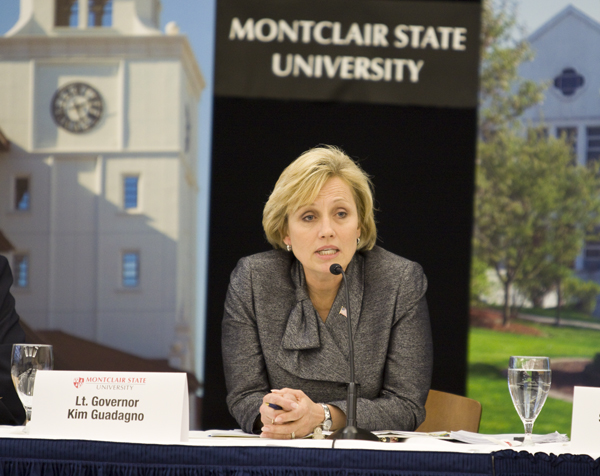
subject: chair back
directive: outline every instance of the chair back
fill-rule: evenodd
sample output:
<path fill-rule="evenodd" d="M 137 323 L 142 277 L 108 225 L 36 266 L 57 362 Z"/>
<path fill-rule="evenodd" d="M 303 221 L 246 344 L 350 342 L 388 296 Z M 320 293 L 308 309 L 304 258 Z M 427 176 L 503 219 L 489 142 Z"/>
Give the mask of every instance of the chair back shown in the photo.
<path fill-rule="evenodd" d="M 415 431 L 422 432 L 453 431 L 464 430 L 478 433 L 482 410 L 482 406 L 478 401 L 465 397 L 453 394 L 435 390 L 430 390 L 425 404 L 426 414 L 425 420 Z"/>

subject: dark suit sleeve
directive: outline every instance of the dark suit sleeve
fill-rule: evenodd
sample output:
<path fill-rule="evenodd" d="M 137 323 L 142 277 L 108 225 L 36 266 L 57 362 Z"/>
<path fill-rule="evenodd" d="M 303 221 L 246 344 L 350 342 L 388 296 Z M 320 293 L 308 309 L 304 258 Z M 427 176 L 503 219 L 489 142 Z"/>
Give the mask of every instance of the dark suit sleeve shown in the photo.
<path fill-rule="evenodd" d="M 19 317 L 15 309 L 15 298 L 9 293 L 13 281 L 11 272 L 5 257 L 0 256 L 0 398 L 0 424 L 20 424 L 24 421 L 25 415 L 24 410 L 12 383 L 10 371 L 12 347 L 13 343 L 25 342 L 25 335 L 19 323 Z"/>

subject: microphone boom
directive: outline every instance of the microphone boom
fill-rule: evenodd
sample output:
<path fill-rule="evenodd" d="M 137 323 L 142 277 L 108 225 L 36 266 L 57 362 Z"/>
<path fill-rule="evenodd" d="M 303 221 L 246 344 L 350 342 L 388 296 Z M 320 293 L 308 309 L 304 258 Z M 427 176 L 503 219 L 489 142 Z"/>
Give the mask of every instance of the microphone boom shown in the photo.
<path fill-rule="evenodd" d="M 350 381 L 348 385 L 346 420 L 346 426 L 329 435 L 327 439 L 357 439 L 364 440 L 379 441 L 378 437 L 372 433 L 366 430 L 357 427 L 356 419 L 357 403 L 357 391 L 354 372 L 354 352 L 352 332 L 351 315 L 348 284 L 342 266 L 336 263 L 330 266 L 330 272 L 335 275 L 341 274 L 344 282 L 346 302 L 347 314 L 349 349 Z"/>

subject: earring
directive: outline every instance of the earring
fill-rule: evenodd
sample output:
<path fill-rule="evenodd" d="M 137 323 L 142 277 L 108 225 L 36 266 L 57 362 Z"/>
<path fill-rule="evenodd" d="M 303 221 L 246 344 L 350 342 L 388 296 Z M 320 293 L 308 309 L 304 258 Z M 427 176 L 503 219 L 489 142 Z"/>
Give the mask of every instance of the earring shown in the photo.
<path fill-rule="evenodd" d="M 288 252 L 291 252 L 292 248 L 293 247 L 289 244 L 287 244 L 286 247 Z"/>
<path fill-rule="evenodd" d="M 360 238 L 361 237 L 357 238 L 357 245 L 360 244 Z"/>

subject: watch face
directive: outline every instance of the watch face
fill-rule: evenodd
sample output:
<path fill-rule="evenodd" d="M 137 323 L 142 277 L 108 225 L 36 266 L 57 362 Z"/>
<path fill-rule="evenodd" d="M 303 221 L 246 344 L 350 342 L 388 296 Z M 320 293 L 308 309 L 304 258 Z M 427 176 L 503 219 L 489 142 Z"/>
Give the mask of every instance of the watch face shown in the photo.
<path fill-rule="evenodd" d="M 79 82 L 75 82 L 66 85 L 57 90 L 53 97 L 51 107 L 52 116 L 57 124 L 70 132 L 77 133 L 81 133 L 87 131 L 96 125 L 100 119 L 103 111 L 103 104 L 102 99 L 97 90 L 87 84 Z"/>

